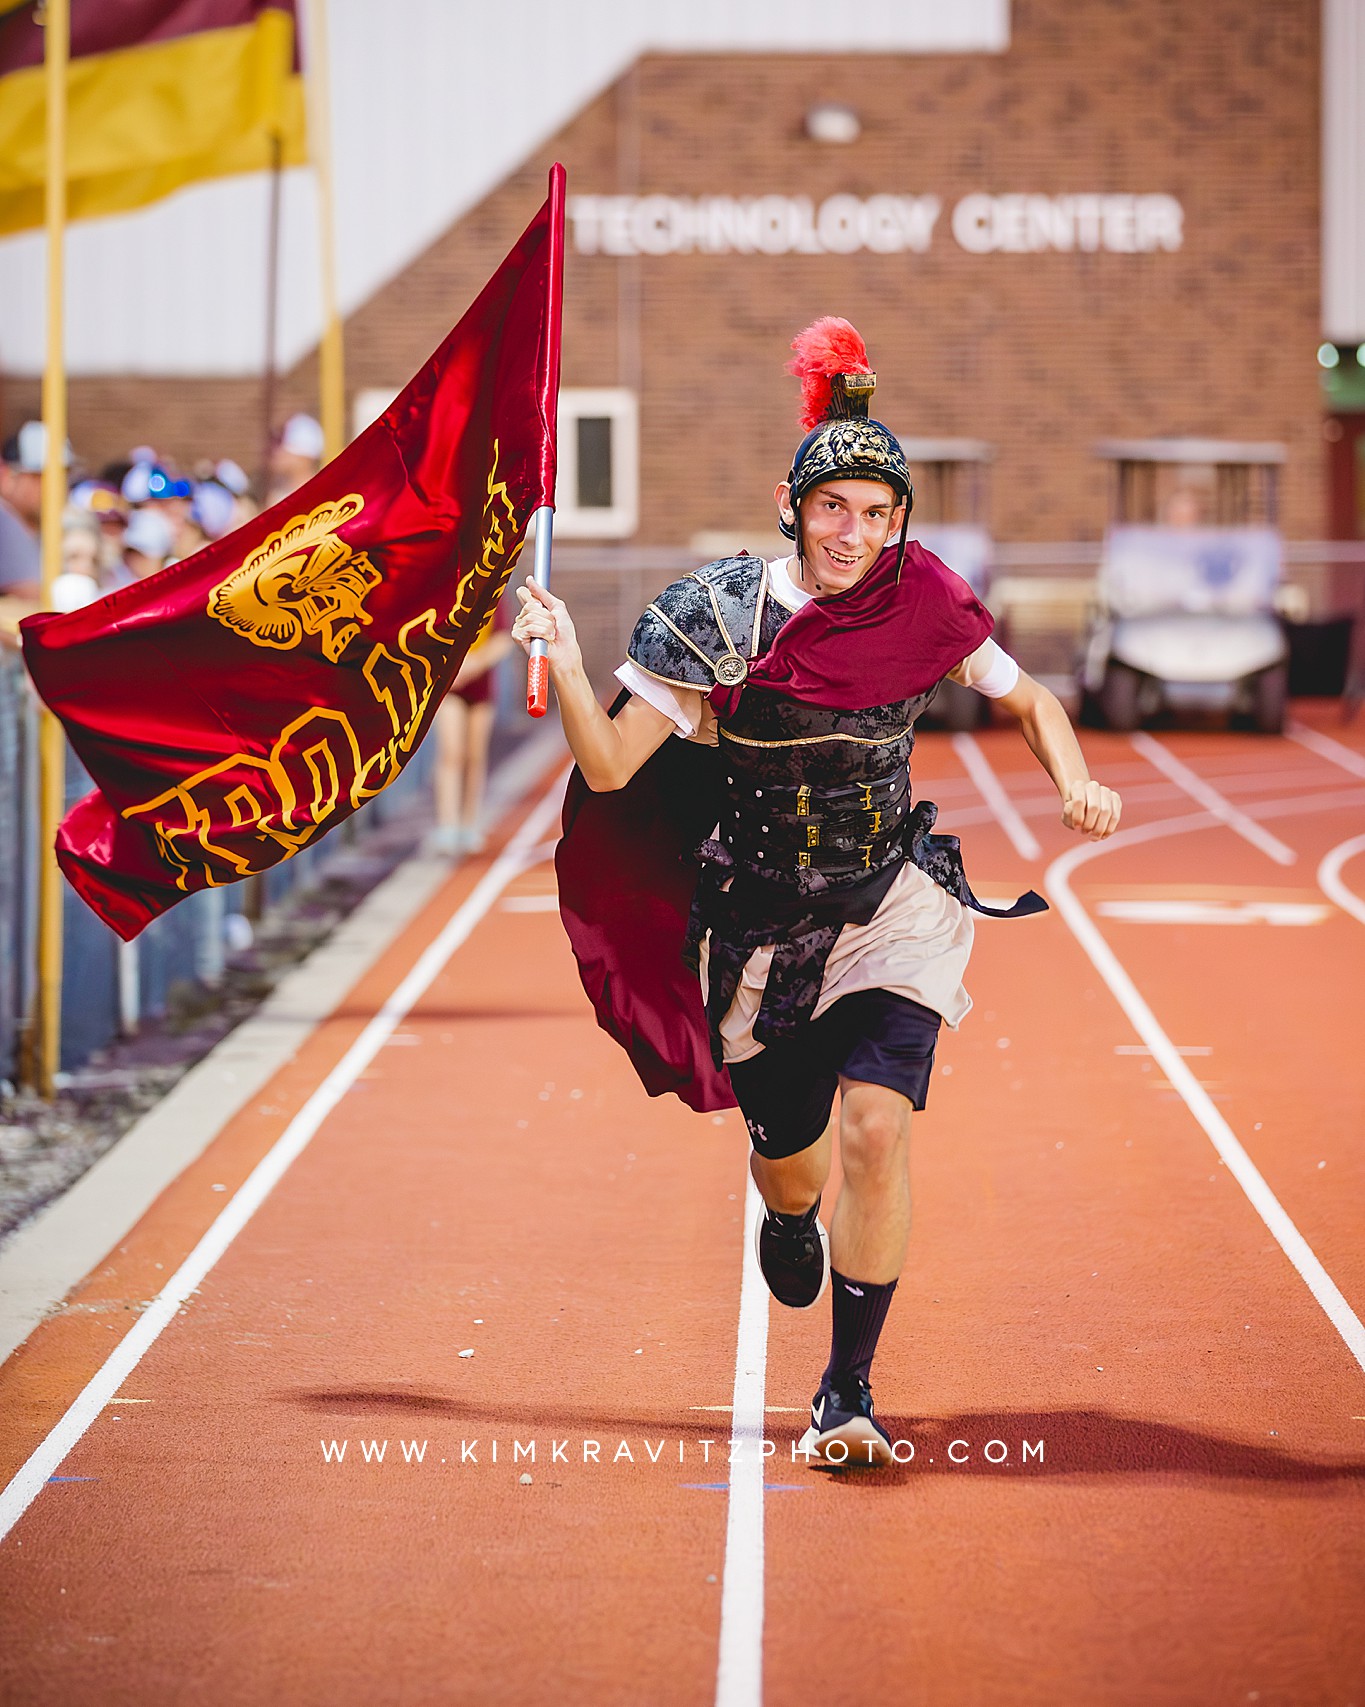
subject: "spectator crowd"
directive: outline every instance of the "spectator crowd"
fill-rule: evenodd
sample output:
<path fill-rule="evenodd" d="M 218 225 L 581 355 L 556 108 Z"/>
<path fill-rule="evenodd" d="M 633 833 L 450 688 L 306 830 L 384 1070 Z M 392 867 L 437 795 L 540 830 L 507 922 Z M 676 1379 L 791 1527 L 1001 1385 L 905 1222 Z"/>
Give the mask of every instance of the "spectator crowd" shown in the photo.
<path fill-rule="evenodd" d="M 76 465 L 69 446 L 64 447 L 67 494 L 62 517 L 61 570 L 45 598 L 40 563 L 41 484 L 48 438 L 42 422 L 28 421 L 0 447 L 0 646 L 17 647 L 19 621 L 39 609 L 71 612 L 156 573 L 226 535 L 303 485 L 322 466 L 323 431 L 314 417 L 298 413 L 287 420 L 274 439 L 263 476 L 254 485 L 235 460 L 202 461 L 185 475 L 171 458 L 144 444 L 93 474 Z M 482 847 L 483 802 L 496 700 L 494 675 L 513 645 L 504 620 L 472 647 L 436 717 L 432 851 L 452 855 L 476 852 Z"/>
<path fill-rule="evenodd" d="M 304 483 L 322 465 L 323 430 L 312 416 L 297 414 L 286 421 L 274 440 L 265 475 L 255 487 L 239 464 L 230 459 L 199 461 L 188 474 L 150 445 L 140 445 L 94 474 L 79 467 L 65 446 L 67 496 L 62 518 L 61 569 L 48 598 L 44 598 L 40 562 L 41 485 L 48 437 L 41 421 L 26 421 L 0 448 L 0 629 L 12 643 L 18 619 L 37 608 L 71 611 L 157 572 L 227 534 Z"/>

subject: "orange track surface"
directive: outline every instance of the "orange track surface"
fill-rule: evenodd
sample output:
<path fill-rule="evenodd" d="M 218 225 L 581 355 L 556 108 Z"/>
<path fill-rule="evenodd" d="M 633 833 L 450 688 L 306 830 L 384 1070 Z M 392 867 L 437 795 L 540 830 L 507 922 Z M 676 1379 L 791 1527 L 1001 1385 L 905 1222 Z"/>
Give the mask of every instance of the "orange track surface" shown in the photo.
<path fill-rule="evenodd" d="M 58 1471 L 0 1546 L 0 1700 L 90 1704 L 705 1704 L 715 1701 L 746 1169 L 741 1122 L 646 1099 L 620 1053 L 594 1028 L 554 912 L 494 906 Z M 763 1694 L 768 1705 L 1365 1703 L 1365 1375 L 1055 910 L 1040 920 L 980 925 L 970 980 L 977 1010 L 942 1045 L 929 1107 L 912 1133 L 916 1233 L 874 1373 L 879 1413 L 917 1449 L 914 1464 L 876 1475 L 814 1473 L 788 1457 L 827 1352 L 828 1310 L 770 1315 Z M 1362 922 L 1327 902 L 1314 877 L 1322 856 L 1365 826 L 1365 780 L 1292 742 L 1210 732 L 1160 735 L 1161 744 L 1243 809 L 1303 798 L 1308 806 L 1262 820 L 1298 857 L 1283 867 L 1221 825 L 1109 850 L 1075 871 L 1073 888 L 1356 1315 L 1365 1313 Z M 8 1481 L 465 895 L 483 868 L 461 870 L 327 1023 L 0 1373 Z M 945 735 L 922 737 L 914 770 L 986 894 L 1017 893 L 1069 847 L 1043 777 L 1016 736 L 999 730 L 979 742 L 1045 850 L 1026 864 L 986 809 Z M 1322 903 L 1327 914 L 1306 925 L 1125 923 L 1096 910 L 1133 897 Z M 1093 771 L 1125 792 L 1125 827 L 1191 815 L 1199 807 L 1119 736 L 1086 737 Z M 510 899 L 551 896 L 544 863 L 512 882 Z M 1365 733 L 1312 712 L 1323 733 L 1365 755 Z M 364 1462 L 361 1441 L 388 1439 L 384 1463 Z M 1341 874 L 1365 897 L 1365 854 Z M 400 1442 L 427 1442 L 422 1463 L 405 1463 Z M 344 1463 L 323 1462 L 329 1440 L 349 1441 Z"/>

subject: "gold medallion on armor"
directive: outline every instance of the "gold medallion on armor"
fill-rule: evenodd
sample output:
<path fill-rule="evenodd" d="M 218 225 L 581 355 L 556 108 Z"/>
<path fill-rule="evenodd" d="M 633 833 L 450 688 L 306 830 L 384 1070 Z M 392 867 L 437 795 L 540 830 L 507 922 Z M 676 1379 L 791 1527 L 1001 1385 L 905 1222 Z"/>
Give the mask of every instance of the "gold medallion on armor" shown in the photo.
<path fill-rule="evenodd" d="M 727 687 L 735 687 L 744 682 L 748 673 L 747 662 L 737 654 L 731 653 L 723 656 L 713 664 L 713 670 L 718 683 Z"/>

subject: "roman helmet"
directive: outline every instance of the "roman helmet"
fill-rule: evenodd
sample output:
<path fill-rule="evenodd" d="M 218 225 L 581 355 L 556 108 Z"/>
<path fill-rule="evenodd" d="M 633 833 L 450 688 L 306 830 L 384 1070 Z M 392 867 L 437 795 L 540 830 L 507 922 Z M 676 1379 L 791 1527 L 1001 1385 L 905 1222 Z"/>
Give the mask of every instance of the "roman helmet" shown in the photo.
<path fill-rule="evenodd" d="M 801 425 L 807 431 L 795 454 L 787 480 L 792 496 L 793 520 L 778 519 L 782 532 L 802 549 L 799 501 L 817 484 L 833 479 L 867 479 L 885 483 L 906 501 L 896 568 L 899 580 L 914 495 L 906 461 L 898 438 L 881 422 L 868 416 L 876 382 L 863 339 L 849 322 L 829 316 L 814 322 L 795 337 L 788 369 L 801 382 Z"/>

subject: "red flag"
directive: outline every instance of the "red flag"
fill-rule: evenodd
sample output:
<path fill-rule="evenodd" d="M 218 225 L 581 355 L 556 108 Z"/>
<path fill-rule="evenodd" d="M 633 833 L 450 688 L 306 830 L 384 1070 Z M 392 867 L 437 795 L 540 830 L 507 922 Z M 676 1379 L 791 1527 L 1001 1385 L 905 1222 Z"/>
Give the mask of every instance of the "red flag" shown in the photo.
<path fill-rule="evenodd" d="M 565 173 L 555 165 L 546 203 L 461 322 L 384 415 L 306 485 L 250 524 L 161 573 L 72 613 L 35 615 L 22 625 L 26 660 L 38 690 L 60 720 L 98 787 L 67 814 L 56 841 L 59 863 L 78 894 L 125 939 L 188 893 L 265 870 L 335 826 L 395 778 L 418 744 L 471 643 L 488 623 L 515 565 L 532 511 L 553 502 Z"/>

